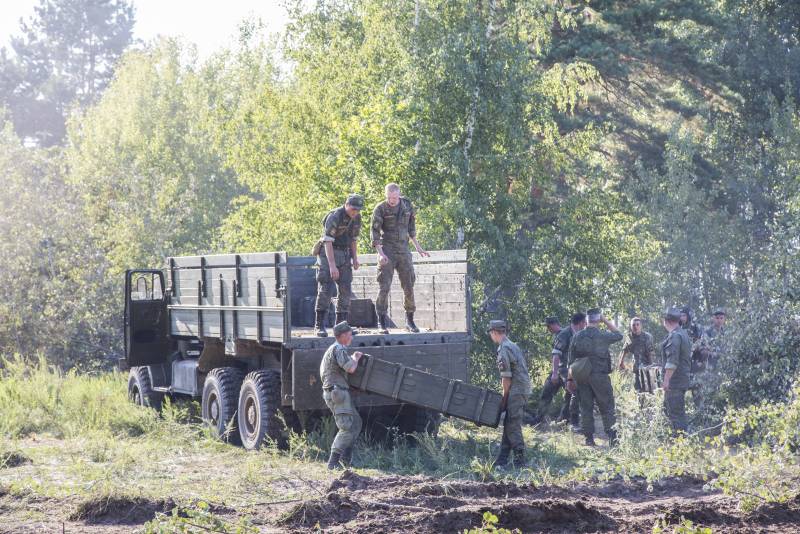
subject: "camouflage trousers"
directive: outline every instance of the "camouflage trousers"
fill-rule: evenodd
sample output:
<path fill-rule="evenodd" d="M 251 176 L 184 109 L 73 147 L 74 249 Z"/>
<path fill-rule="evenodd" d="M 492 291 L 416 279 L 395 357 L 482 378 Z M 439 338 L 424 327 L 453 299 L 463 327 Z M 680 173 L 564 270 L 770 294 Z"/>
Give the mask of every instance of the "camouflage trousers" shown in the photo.
<path fill-rule="evenodd" d="M 664 399 L 664 406 L 666 414 L 669 419 L 674 433 L 683 432 L 687 432 L 688 428 L 688 424 L 685 405 L 685 399 L 686 389 L 673 389 L 671 388 L 666 391 Z"/>
<path fill-rule="evenodd" d="M 522 424 L 524 413 L 524 408 L 528 400 L 528 396 L 520 394 L 510 395 L 507 403 L 501 445 L 501 455 L 504 450 L 506 454 L 510 451 L 525 451 L 525 446 L 522 431 Z"/>
<path fill-rule="evenodd" d="M 595 430 L 594 415 L 594 405 L 597 404 L 606 434 L 613 430 L 615 423 L 615 405 L 612 384 L 608 374 L 592 373 L 587 382 L 578 384 L 578 395 L 580 406 L 580 417 L 582 430 L 585 435 L 593 435 Z"/>
<path fill-rule="evenodd" d="M 411 253 L 407 250 L 400 250 L 388 248 L 382 249 L 389 260 L 385 265 L 378 264 L 377 281 L 379 285 L 379 291 L 375 303 L 376 313 L 385 315 L 388 311 L 389 295 L 395 270 L 397 270 L 399 280 L 404 293 L 404 308 L 406 312 L 412 313 L 416 311 L 414 293 L 415 273 Z"/>
<path fill-rule="evenodd" d="M 339 272 L 339 279 L 335 281 L 331 277 L 326 254 L 324 248 L 317 258 L 318 272 L 316 278 L 318 286 L 315 308 L 317 312 L 328 311 L 330 304 L 335 283 L 338 291 L 336 313 L 348 313 L 352 296 L 352 282 L 353 276 L 350 250 L 334 248 L 334 262 Z"/>
<path fill-rule="evenodd" d="M 560 375 L 558 384 L 553 384 L 548 375 L 543 386 L 539 407 L 536 419 L 541 420 L 547 412 L 551 403 L 565 384 L 564 380 Z M 564 394 L 562 407 L 559 416 L 559 420 L 570 421 L 571 424 L 578 424 L 579 418 L 579 404 L 577 398 L 564 388 Z"/>
<path fill-rule="evenodd" d="M 353 446 L 362 428 L 362 420 L 353 402 L 349 390 L 336 388 L 330 391 L 323 391 L 323 398 L 326 404 L 333 414 L 336 426 L 338 431 L 333 441 L 331 448 L 333 452 L 344 453 L 345 450 Z"/>

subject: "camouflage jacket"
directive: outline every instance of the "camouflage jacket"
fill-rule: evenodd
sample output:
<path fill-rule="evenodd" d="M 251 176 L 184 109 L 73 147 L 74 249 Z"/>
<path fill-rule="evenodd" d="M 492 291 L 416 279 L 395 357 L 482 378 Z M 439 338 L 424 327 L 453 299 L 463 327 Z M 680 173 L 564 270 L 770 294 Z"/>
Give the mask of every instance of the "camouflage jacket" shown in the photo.
<path fill-rule="evenodd" d="M 691 359 L 692 345 L 687 332 L 681 328 L 677 328 L 668 334 L 662 343 L 662 352 L 665 370 L 674 369 L 670 382 L 670 388 L 675 389 L 688 389 L 690 384 Z"/>
<path fill-rule="evenodd" d="M 348 355 L 347 348 L 335 341 L 326 351 L 323 356 L 320 366 L 320 376 L 322 380 L 322 387 L 326 389 L 335 386 L 349 388 L 348 375 L 348 371 L 353 369 L 358 364 Z"/>
<path fill-rule="evenodd" d="M 345 208 L 341 206 L 330 211 L 323 219 L 323 235 L 322 240 L 332 242 L 335 248 L 347 249 L 360 233 L 361 225 L 361 219 L 360 214 L 353 218 L 349 217 Z"/>
<path fill-rule="evenodd" d="M 373 246 L 379 245 L 388 246 L 398 246 L 407 248 L 409 239 L 417 236 L 415 222 L 416 210 L 410 201 L 404 197 L 400 197 L 400 203 L 393 208 L 385 201 L 378 204 L 373 211 L 371 225 L 371 237 Z"/>
<path fill-rule="evenodd" d="M 634 368 L 644 365 L 649 365 L 654 363 L 654 342 L 653 337 L 649 332 L 642 331 L 639 335 L 635 335 L 631 332 L 628 332 L 623 348 L 623 355 L 633 355 L 634 359 Z"/>
<path fill-rule="evenodd" d="M 563 378 L 566 378 L 567 373 L 569 349 L 573 336 L 573 331 L 571 327 L 562 328 L 562 330 L 554 336 L 552 356 L 558 356 L 560 360 L 559 373 Z"/>
<path fill-rule="evenodd" d="M 605 330 L 601 330 L 595 326 L 590 326 L 585 329 L 577 333 L 573 336 L 569 351 L 569 363 L 572 364 L 576 359 L 589 357 L 592 365 L 592 373 L 597 374 L 609 374 L 611 371 L 611 358 L 609 348 L 611 344 L 621 341 L 623 337 L 622 333 Z"/>
<path fill-rule="evenodd" d="M 530 395 L 532 391 L 532 387 L 525 357 L 518 345 L 506 338 L 498 347 L 497 352 L 497 363 L 501 378 L 511 378 L 511 384 L 509 395 L 523 394 L 524 395 Z"/>

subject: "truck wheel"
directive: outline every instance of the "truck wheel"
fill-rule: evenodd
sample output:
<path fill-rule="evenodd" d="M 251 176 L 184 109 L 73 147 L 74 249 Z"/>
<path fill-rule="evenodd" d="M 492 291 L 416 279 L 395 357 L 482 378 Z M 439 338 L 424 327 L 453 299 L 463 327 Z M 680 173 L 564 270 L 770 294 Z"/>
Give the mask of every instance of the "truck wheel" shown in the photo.
<path fill-rule="evenodd" d="M 259 370 L 248 373 L 242 384 L 238 404 L 238 425 L 242 443 L 245 448 L 249 450 L 259 449 L 267 437 L 275 441 L 280 448 L 286 448 L 288 444 L 285 431 L 286 425 L 278 416 L 281 403 L 281 380 L 280 373 L 275 370 Z"/>
<path fill-rule="evenodd" d="M 153 391 L 147 366 L 140 367 L 132 367 L 129 372 L 128 391 L 128 397 L 134 404 L 155 409 L 160 411 L 163 400 L 163 394 L 158 392 Z"/>
<path fill-rule="evenodd" d="M 203 420 L 211 426 L 216 436 L 224 441 L 239 444 L 239 433 L 237 429 L 237 421 L 236 414 L 238 397 L 243 375 L 241 370 L 231 367 L 220 367 L 210 371 L 205 380 L 201 404 L 201 415 Z"/>

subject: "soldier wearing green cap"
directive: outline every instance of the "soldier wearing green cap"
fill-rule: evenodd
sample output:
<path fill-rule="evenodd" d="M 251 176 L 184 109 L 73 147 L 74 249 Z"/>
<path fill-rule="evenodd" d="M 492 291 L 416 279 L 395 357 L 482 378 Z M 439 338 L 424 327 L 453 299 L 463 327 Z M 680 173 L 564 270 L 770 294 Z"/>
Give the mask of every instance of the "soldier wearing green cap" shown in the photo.
<path fill-rule="evenodd" d="M 318 289 L 315 308 L 315 328 L 319 337 L 326 337 L 327 333 L 324 326 L 326 316 L 331 300 L 333 285 L 336 284 L 338 291 L 336 311 L 336 323 L 347 321 L 352 293 L 351 287 L 353 275 L 352 271 L 359 268 L 357 248 L 357 240 L 361 227 L 361 217 L 360 213 L 364 206 L 364 198 L 360 195 L 350 194 L 344 205 L 330 211 L 323 219 L 323 234 L 314 250 L 317 257 L 318 271 L 317 275 Z"/>
<path fill-rule="evenodd" d="M 348 379 L 347 375 L 355 372 L 359 361 L 363 354 L 357 350 L 352 356 L 348 355 L 347 348 L 351 343 L 353 338 L 352 330 L 347 322 L 340 322 L 334 326 L 335 343 L 328 348 L 323 356 L 320 366 L 320 375 L 322 383 L 324 401 L 332 413 L 338 430 L 331 447 L 331 451 L 327 467 L 334 470 L 340 464 L 347 468 L 351 464 L 354 443 L 360 432 L 362 425 L 361 418 L 350 395 Z"/>
<path fill-rule="evenodd" d="M 594 405 L 597 405 L 601 415 L 604 429 L 611 445 L 615 444 L 617 437 L 615 426 L 615 408 L 612 384 L 609 375 L 612 368 L 609 346 L 622 340 L 623 336 L 612 322 L 605 318 L 599 308 L 587 310 L 588 327 L 574 334 L 569 350 L 569 362 L 570 366 L 567 386 L 570 391 L 578 393 L 581 424 L 587 445 L 594 446 Z M 573 376 L 573 365 L 578 359 L 588 358 L 591 370 L 583 377 Z M 602 330 L 597 327 L 601 322 L 605 324 L 608 330 Z"/>
<path fill-rule="evenodd" d="M 507 326 L 504 320 L 492 320 L 489 325 L 489 335 L 498 346 L 497 353 L 497 363 L 500 373 L 503 392 L 503 405 L 506 413 L 500 451 L 494 465 L 499 468 L 508 464 L 509 456 L 512 451 L 514 455 L 514 466 L 520 467 L 525 465 L 525 446 L 522 431 L 522 422 L 524 414 L 524 408 L 532 391 L 531 383 L 526 360 L 522 350 L 507 337 Z"/>
<path fill-rule="evenodd" d="M 725 333 L 726 312 L 721 307 L 714 310 L 712 318 L 712 325 L 705 330 L 701 339 L 700 348 L 701 355 L 706 360 L 708 369 L 714 368 L 722 351 L 721 343 Z"/>
<path fill-rule="evenodd" d="M 379 329 L 387 334 L 389 294 L 395 269 L 397 270 L 404 296 L 407 329 L 412 332 L 420 332 L 414 321 L 415 305 L 414 290 L 415 274 L 411 255 L 408 245 L 410 239 L 420 256 L 430 256 L 417 242 L 415 221 L 416 211 L 409 199 L 401 196 L 399 186 L 393 182 L 385 186 L 385 200 L 375 207 L 372 215 L 371 230 L 372 243 L 379 256 L 377 281 L 379 285 L 379 291 L 375 303 Z"/>
<path fill-rule="evenodd" d="M 692 360 L 692 343 L 686 330 L 680 327 L 681 311 L 676 308 L 669 308 L 663 316 L 663 324 L 668 333 L 662 344 L 662 352 L 664 363 L 664 380 L 662 386 L 665 394 L 664 403 L 666 412 L 672 426 L 674 433 L 687 431 L 688 424 L 685 407 L 685 394 L 690 385 L 690 376 Z"/>

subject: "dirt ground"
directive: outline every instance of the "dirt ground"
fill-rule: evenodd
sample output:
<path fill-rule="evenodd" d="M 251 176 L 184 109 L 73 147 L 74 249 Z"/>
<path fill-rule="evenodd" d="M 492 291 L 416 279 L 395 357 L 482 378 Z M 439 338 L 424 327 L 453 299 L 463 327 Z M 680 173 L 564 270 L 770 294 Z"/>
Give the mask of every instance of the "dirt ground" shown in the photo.
<path fill-rule="evenodd" d="M 263 503 L 243 512 L 220 506 L 214 512 L 230 519 L 246 514 L 264 532 L 299 532 L 315 530 L 316 524 L 327 532 L 387 533 L 392 532 L 457 532 L 480 525 L 483 512 L 490 511 L 499 517 L 499 526 L 518 529 L 527 533 L 651 532 L 654 522 L 661 517 L 675 523 L 683 517 L 703 526 L 712 528 L 714 533 L 781 533 L 800 532 L 800 499 L 781 505 L 770 505 L 748 514 L 738 511 L 735 500 L 719 493 L 703 491 L 703 481 L 691 479 L 674 479 L 655 484 L 649 493 L 645 481 L 615 482 L 609 484 L 568 488 L 524 486 L 499 482 L 444 481 L 431 478 L 398 476 L 366 477 L 347 471 L 328 486 L 317 490 L 318 497 L 297 503 Z M 158 512 L 167 512 L 175 505 L 168 499 L 156 502 L 143 499 L 73 503 L 36 499 L 26 500 L 17 496 L 1 495 L 0 505 L 0 533 L 66 532 L 109 533 L 135 532 Z M 47 512 L 53 521 L 26 521 L 22 510 L 28 507 Z"/>

